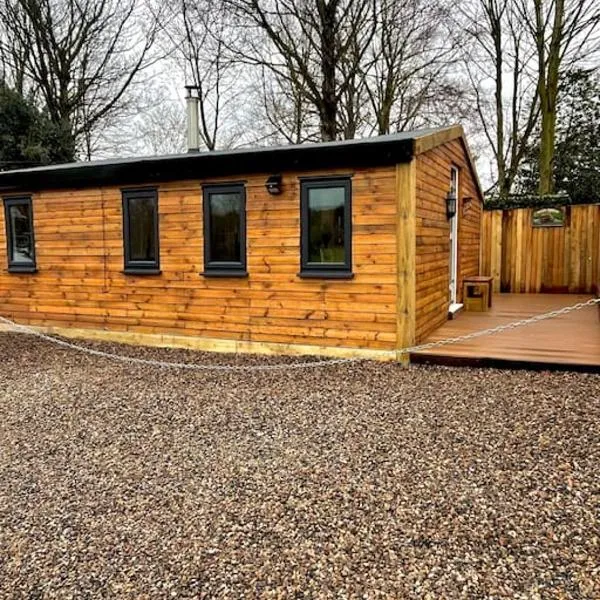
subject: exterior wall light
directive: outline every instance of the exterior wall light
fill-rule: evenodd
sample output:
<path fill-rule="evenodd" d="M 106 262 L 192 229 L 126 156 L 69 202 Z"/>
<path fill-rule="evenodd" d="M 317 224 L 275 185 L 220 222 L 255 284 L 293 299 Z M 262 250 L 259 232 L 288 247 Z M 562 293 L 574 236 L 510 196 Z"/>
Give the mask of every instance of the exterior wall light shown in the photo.
<path fill-rule="evenodd" d="M 446 211 L 448 220 L 452 219 L 456 215 L 457 207 L 457 198 L 455 190 L 450 190 L 446 197 Z"/>
<path fill-rule="evenodd" d="M 269 194 L 274 195 L 278 195 L 282 193 L 282 177 L 279 173 L 278 175 L 273 175 L 268 178 L 266 184 L 266 188 Z"/>

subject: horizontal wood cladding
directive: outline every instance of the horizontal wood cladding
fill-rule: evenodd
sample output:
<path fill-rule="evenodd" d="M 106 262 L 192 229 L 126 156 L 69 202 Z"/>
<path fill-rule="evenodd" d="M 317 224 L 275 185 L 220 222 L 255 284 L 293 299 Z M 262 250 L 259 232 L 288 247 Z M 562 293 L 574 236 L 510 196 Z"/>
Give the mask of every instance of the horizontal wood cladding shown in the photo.
<path fill-rule="evenodd" d="M 494 290 L 516 293 L 562 292 L 577 293 L 591 293 L 600 281 L 600 205 L 577 205 L 566 207 L 566 218 L 564 227 L 532 227 L 533 208 L 484 211 L 482 223 L 482 270 L 494 276 Z"/>
<path fill-rule="evenodd" d="M 449 290 L 450 226 L 446 214 L 446 196 L 450 187 L 450 174 L 452 165 L 459 168 L 459 184 L 457 210 L 458 218 L 458 298 L 462 299 L 462 283 L 465 276 L 479 275 L 481 204 L 476 183 L 469 164 L 469 157 L 461 140 L 455 139 L 417 156 L 416 191 L 417 202 L 416 211 L 416 340 L 421 341 L 446 321 L 449 302 Z M 470 197 L 470 201 L 463 200 Z"/>
<path fill-rule="evenodd" d="M 47 327 L 70 327 L 152 334 L 187 335 L 230 340 L 394 350 L 396 342 L 397 269 L 395 167 L 354 171 L 352 178 L 353 280 L 300 279 L 297 274 L 300 268 L 300 187 L 298 177 L 308 173 L 284 173 L 282 195 L 270 196 L 264 186 L 269 173 L 235 178 L 246 182 L 248 278 L 202 278 L 204 262 L 201 184 L 210 182 L 198 181 L 172 182 L 158 186 L 158 197 L 161 275 L 136 276 L 123 274 L 123 255 L 121 190 L 117 187 L 39 192 L 33 195 L 38 273 L 26 275 L 8 274 L 6 266 L 6 245 L 3 215 L 0 230 L 0 300 L 3 314 L 20 322 Z M 332 171 L 318 175 L 348 174 Z"/>

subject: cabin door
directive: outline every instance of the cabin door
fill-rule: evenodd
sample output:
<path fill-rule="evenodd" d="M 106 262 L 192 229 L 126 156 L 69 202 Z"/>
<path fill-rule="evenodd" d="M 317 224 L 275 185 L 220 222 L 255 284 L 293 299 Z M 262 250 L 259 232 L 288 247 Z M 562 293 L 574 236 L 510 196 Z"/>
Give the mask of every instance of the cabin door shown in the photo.
<path fill-rule="evenodd" d="M 458 267 L 458 200 L 457 202 L 457 209 L 454 216 L 450 220 L 450 248 L 449 267 L 450 271 L 449 276 L 449 301 L 451 310 L 456 303 L 457 305 Z M 451 181 L 450 186 L 454 196 L 458 199 L 458 169 L 455 167 L 451 167 Z"/>

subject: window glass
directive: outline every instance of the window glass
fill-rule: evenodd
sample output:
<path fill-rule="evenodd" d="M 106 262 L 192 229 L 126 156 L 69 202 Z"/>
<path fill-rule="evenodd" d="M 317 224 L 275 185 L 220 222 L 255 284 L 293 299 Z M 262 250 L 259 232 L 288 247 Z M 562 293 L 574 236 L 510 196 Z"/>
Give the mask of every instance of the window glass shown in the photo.
<path fill-rule="evenodd" d="M 352 183 L 350 177 L 334 177 L 302 180 L 301 185 L 301 277 L 352 278 L 352 225 L 351 202 Z"/>
<path fill-rule="evenodd" d="M 308 240 L 308 263 L 332 263 L 343 264 L 346 258 L 345 243 L 345 205 L 346 187 L 317 187 L 308 189 L 308 222 L 309 229 Z"/>
<path fill-rule="evenodd" d="M 160 259 L 159 250 L 158 215 L 158 194 L 156 190 L 150 189 L 142 189 L 138 190 L 125 190 L 123 194 L 124 246 L 125 270 L 137 274 L 151 274 L 158 272 Z"/>
<path fill-rule="evenodd" d="M 207 185 L 203 188 L 204 200 L 204 250 L 205 274 L 209 276 L 246 276 L 246 201 L 244 184 Z"/>
<path fill-rule="evenodd" d="M 20 203 L 8 205 L 9 232 L 10 262 L 28 265 L 33 265 L 35 262 L 31 212 L 31 203 L 29 201 Z"/>
<path fill-rule="evenodd" d="M 241 228 L 243 201 L 241 192 L 236 191 L 232 192 L 212 192 L 209 196 L 209 214 L 210 262 L 228 262 L 241 263 L 242 259 Z"/>
<path fill-rule="evenodd" d="M 129 257 L 130 261 L 156 262 L 157 256 L 157 252 L 155 218 L 155 199 L 148 197 L 130 197 L 128 210 L 129 216 L 129 230 L 130 252 Z"/>

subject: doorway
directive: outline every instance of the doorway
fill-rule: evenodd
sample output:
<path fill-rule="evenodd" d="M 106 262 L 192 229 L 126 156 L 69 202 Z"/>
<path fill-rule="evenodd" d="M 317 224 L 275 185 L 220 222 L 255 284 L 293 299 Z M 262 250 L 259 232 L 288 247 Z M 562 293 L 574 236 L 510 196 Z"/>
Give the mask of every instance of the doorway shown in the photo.
<path fill-rule="evenodd" d="M 457 200 L 456 204 L 457 208 L 454 215 L 450 220 L 449 269 L 449 304 L 451 313 L 462 306 L 457 303 L 458 295 L 458 225 L 459 212 L 458 208 L 459 204 L 458 200 L 459 194 L 459 173 L 458 168 L 453 166 L 451 170 L 450 192 L 454 195 Z"/>

